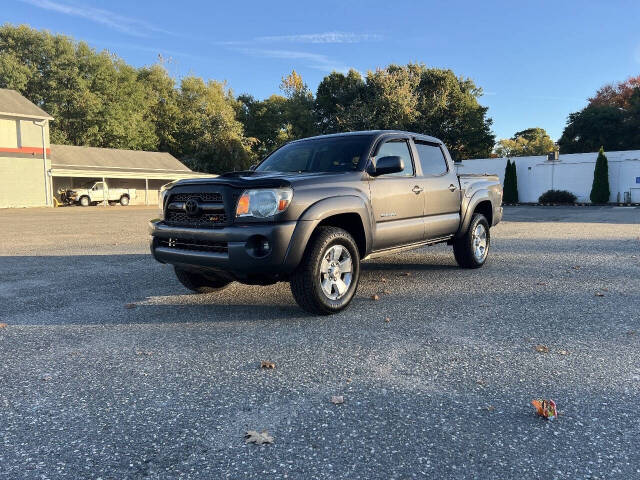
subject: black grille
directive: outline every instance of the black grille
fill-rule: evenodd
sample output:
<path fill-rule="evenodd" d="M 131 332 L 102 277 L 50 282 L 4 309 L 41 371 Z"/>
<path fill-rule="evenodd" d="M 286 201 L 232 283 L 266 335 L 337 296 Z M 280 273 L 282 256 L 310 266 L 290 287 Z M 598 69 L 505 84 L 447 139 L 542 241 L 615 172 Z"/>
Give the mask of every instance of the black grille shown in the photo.
<path fill-rule="evenodd" d="M 171 226 L 176 226 L 200 228 L 211 228 L 220 227 L 226 225 L 228 219 L 224 205 L 224 200 L 223 195 L 219 192 L 204 192 L 192 193 L 189 192 L 185 193 L 176 193 L 170 196 L 167 201 L 165 206 L 166 210 L 164 223 Z M 180 205 L 192 199 L 197 200 L 201 205 L 213 204 L 217 203 L 220 206 L 212 206 L 215 208 L 209 210 L 203 209 L 196 215 L 190 215 L 184 210 L 171 205 Z"/>
<path fill-rule="evenodd" d="M 162 247 L 174 248 L 183 250 L 200 251 L 222 253 L 228 253 L 228 246 L 226 242 L 212 242 L 199 240 L 175 238 L 162 238 L 158 240 L 158 245 Z"/>
<path fill-rule="evenodd" d="M 204 202 L 222 202 L 223 200 L 221 193 L 215 192 L 206 192 L 204 193 L 178 193 L 171 196 L 170 201 L 182 202 L 190 199 L 195 198 L 199 199 Z"/>

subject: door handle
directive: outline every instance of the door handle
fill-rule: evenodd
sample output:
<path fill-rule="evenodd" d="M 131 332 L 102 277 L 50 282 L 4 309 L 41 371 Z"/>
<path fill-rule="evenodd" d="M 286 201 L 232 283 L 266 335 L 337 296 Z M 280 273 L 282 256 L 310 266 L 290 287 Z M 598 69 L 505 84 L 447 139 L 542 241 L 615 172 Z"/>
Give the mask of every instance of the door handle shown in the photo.
<path fill-rule="evenodd" d="M 417 185 L 413 187 L 412 191 L 417 195 L 421 193 L 424 189 Z"/>
<path fill-rule="evenodd" d="M 458 188 L 454 185 L 452 184 L 448 187 L 451 192 L 453 192 Z"/>

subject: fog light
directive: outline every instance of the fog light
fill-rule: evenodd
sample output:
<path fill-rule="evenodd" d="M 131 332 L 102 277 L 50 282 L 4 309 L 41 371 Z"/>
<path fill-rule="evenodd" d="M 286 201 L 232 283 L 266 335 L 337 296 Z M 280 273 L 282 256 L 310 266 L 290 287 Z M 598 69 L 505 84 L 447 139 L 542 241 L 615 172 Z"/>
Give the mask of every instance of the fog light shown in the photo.
<path fill-rule="evenodd" d="M 270 243 L 266 237 L 257 235 L 250 238 L 246 245 L 248 251 L 252 256 L 257 257 L 265 257 L 270 253 L 271 249 Z"/>

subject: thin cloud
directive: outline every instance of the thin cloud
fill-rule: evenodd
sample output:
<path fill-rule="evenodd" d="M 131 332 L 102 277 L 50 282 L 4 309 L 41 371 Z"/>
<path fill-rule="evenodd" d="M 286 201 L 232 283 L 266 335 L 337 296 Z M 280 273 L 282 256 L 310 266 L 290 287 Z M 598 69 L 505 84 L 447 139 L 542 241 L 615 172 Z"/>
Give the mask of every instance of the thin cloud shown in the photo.
<path fill-rule="evenodd" d="M 304 43 L 323 44 L 358 43 L 362 42 L 379 41 L 383 39 L 379 34 L 364 33 L 342 32 L 325 32 L 323 33 L 302 34 L 267 36 L 258 37 L 254 40 L 261 42 L 269 42 L 274 43 L 278 42 L 287 43 Z"/>
<path fill-rule="evenodd" d="M 71 16 L 79 17 L 108 27 L 130 35 L 141 37 L 149 36 L 150 33 L 159 33 L 172 34 L 172 33 L 162 29 L 143 21 L 123 16 L 107 10 L 68 3 L 62 3 L 50 0 L 19 0 L 35 7 Z"/>
<path fill-rule="evenodd" d="M 349 67 L 336 61 L 325 55 L 307 52 L 286 50 L 260 49 L 250 48 L 241 48 L 236 50 L 245 54 L 257 57 L 262 57 L 282 59 L 299 60 L 305 62 L 307 67 L 327 72 L 331 72 L 335 71 L 345 73 L 349 71 Z"/>

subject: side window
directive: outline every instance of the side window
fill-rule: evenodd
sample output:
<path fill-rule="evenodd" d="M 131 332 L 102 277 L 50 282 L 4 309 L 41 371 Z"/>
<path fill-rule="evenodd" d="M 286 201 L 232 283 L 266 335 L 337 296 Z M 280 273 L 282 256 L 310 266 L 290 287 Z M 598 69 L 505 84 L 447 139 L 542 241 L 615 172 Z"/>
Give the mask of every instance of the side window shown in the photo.
<path fill-rule="evenodd" d="M 404 165 L 404 170 L 390 175 L 395 176 L 411 176 L 414 174 L 414 170 L 412 161 L 407 141 L 403 139 L 395 139 L 386 142 L 381 146 L 375 158 L 381 158 L 387 156 L 399 156 L 402 158 Z"/>
<path fill-rule="evenodd" d="M 93 190 L 99 191 L 103 190 L 103 183 L 100 182 L 95 184 Z"/>
<path fill-rule="evenodd" d="M 415 143 L 423 173 L 423 175 L 441 175 L 447 171 L 447 164 L 442 151 L 439 146 L 418 141 L 415 142 Z"/>

